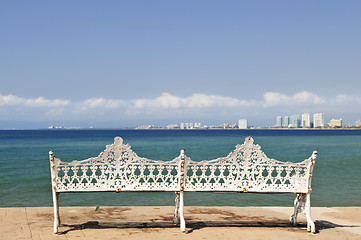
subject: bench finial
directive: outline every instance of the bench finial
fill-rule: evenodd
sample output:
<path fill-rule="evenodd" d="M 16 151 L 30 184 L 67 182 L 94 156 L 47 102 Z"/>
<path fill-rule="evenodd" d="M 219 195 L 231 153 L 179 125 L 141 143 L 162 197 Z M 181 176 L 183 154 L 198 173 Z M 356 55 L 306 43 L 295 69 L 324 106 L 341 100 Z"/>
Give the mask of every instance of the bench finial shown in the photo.
<path fill-rule="evenodd" d="M 247 145 L 248 144 L 253 145 L 254 143 L 254 139 L 250 136 L 249 136 L 245 138 L 245 140 L 244 144 Z"/>
<path fill-rule="evenodd" d="M 118 136 L 114 138 L 114 144 L 117 145 L 122 145 L 123 143 L 123 139 L 120 137 Z"/>
<path fill-rule="evenodd" d="M 49 157 L 52 162 L 54 155 L 53 151 L 49 151 Z"/>
<path fill-rule="evenodd" d="M 313 151 L 312 158 L 314 160 L 316 160 L 317 154 L 318 153 L 315 149 L 315 151 Z"/>

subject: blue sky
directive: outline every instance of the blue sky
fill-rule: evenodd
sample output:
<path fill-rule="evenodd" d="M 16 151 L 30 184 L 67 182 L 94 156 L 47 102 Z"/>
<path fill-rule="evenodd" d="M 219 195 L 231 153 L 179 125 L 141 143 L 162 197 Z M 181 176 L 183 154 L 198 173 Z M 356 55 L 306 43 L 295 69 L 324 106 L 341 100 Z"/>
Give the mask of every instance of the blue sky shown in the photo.
<path fill-rule="evenodd" d="M 269 126 L 275 124 L 276 115 L 286 115 L 324 112 L 326 122 L 333 118 L 343 118 L 345 123 L 352 123 L 361 118 L 361 1 L 210 1 L 0 1 L 0 128 L 22 128 L 45 127 L 49 125 L 111 127 L 131 127 L 143 124 L 165 124 L 194 121 L 209 124 L 236 122 L 241 118 L 247 118 L 250 124 L 256 126 Z"/>

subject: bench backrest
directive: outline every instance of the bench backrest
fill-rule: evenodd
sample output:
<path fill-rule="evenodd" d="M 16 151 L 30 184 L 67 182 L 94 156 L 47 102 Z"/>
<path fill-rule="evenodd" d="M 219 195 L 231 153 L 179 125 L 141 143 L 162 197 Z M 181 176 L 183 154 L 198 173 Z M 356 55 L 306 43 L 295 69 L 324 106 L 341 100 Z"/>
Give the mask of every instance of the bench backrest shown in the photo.
<path fill-rule="evenodd" d="M 139 157 L 128 144 L 124 144 L 120 137 L 116 137 L 113 144 L 107 145 L 105 150 L 96 157 L 80 161 L 64 162 L 57 158 L 50 152 L 53 186 L 56 192 L 107 191 L 209 191 L 254 192 L 289 192 L 306 193 L 310 190 L 313 167 L 317 152 L 313 153 L 311 157 L 299 163 L 283 162 L 268 158 L 261 150 L 260 145 L 255 145 L 252 137 L 247 137 L 242 145 L 237 145 L 235 150 L 226 157 L 213 160 L 196 162 L 185 155 L 183 149 L 179 156 L 170 161 L 157 161 Z"/>

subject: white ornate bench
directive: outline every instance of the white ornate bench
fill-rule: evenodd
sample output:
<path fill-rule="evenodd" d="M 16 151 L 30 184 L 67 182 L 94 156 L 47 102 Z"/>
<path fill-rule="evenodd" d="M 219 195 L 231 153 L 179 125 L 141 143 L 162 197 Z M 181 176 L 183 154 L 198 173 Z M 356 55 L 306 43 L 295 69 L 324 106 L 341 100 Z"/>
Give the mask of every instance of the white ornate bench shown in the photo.
<path fill-rule="evenodd" d="M 260 145 L 255 145 L 252 137 L 247 137 L 243 145 L 237 145 L 235 150 L 226 157 L 208 161 L 195 162 L 185 155 L 186 151 L 182 150 L 179 156 L 170 161 L 156 161 L 140 157 L 134 152 L 128 144 L 123 144 L 122 138 L 116 137 L 113 144 L 107 145 L 105 150 L 96 157 L 80 161 L 64 162 L 54 156 L 53 151 L 49 152 L 50 159 L 54 214 L 54 232 L 57 233 L 60 222 L 58 196 L 62 192 L 139 192 L 160 191 L 175 192 L 175 212 L 173 221 L 177 224 L 180 219 L 180 229 L 185 232 L 186 226 L 183 214 L 184 203 L 183 198 L 183 192 L 220 192 L 265 193 L 295 193 L 294 212 L 290 220 L 291 224 L 296 225 L 297 215 L 303 211 L 306 215 L 308 231 L 315 232 L 315 225 L 310 216 L 310 198 L 312 173 L 318 151 L 314 151 L 311 157 L 299 163 L 283 162 L 268 158 L 261 150 Z"/>

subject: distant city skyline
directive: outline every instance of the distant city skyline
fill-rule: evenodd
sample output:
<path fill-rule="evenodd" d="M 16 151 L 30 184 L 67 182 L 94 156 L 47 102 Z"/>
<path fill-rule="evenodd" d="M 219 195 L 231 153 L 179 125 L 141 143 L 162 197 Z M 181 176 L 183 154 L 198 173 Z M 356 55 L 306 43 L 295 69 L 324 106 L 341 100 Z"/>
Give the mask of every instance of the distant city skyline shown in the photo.
<path fill-rule="evenodd" d="M 344 124 L 353 124 L 361 118 L 361 50 L 360 46 L 361 30 L 361 1 L 333 2 L 321 0 L 316 2 L 272 1 L 231 1 L 227 3 L 212 0 L 188 1 L 126 1 L 105 2 L 98 1 L 76 2 L 52 1 L 24 1 L 20 4 L 15 1 L 2 1 L 0 5 L 1 54 L 0 59 L 0 128 L 40 128 L 52 125 L 104 128 L 136 127 L 145 124 L 165 125 L 171 122 L 201 122 L 208 125 L 247 119 L 249 124 L 256 127 L 273 126 L 277 115 L 290 117 L 296 113 L 324 113 L 325 121 L 342 118 Z"/>
<path fill-rule="evenodd" d="M 274 126 L 277 127 L 282 127 L 289 128 L 287 127 L 294 128 L 301 128 L 299 127 L 306 128 L 315 128 L 322 127 L 326 124 L 325 121 L 324 114 L 322 113 L 316 113 L 312 114 L 312 122 L 310 113 L 302 113 L 301 118 L 299 114 L 294 114 L 291 116 L 276 116 L 276 122 Z M 335 120 L 333 117 L 330 121 Z"/>
<path fill-rule="evenodd" d="M 142 125 L 135 128 L 138 129 L 178 129 L 183 130 L 206 129 L 259 129 L 266 128 L 264 129 L 277 128 L 297 129 L 302 128 L 306 129 L 319 128 L 340 128 L 344 127 L 349 128 L 357 128 L 361 126 L 361 120 L 357 120 L 354 124 L 343 125 L 343 118 L 338 119 L 332 118 L 329 122 L 325 122 L 323 113 L 316 113 L 312 115 L 312 121 L 309 113 L 303 113 L 301 117 L 295 114 L 291 116 L 276 116 L 276 125 L 270 126 L 256 127 L 248 124 L 248 119 L 239 119 L 238 123 L 234 123 L 230 122 L 217 125 L 214 124 L 206 125 L 199 122 L 182 122 L 178 124 L 176 123 L 169 124 L 165 126 L 150 124 Z"/>
<path fill-rule="evenodd" d="M 309 113 L 303 113 L 300 120 L 300 116 L 295 114 L 290 117 L 288 116 L 276 116 L 276 124 L 272 126 L 254 126 L 248 124 L 248 119 L 239 119 L 237 123 L 231 122 L 219 124 L 211 124 L 207 125 L 200 122 L 191 122 L 169 123 L 165 125 L 146 124 L 134 127 L 126 127 L 122 129 L 175 129 L 186 130 L 209 129 L 273 129 L 271 128 L 295 129 L 304 128 L 302 129 L 323 128 L 357 128 L 361 127 L 361 120 L 357 120 L 354 124 L 348 124 L 344 125 L 342 117 L 338 119 L 332 118 L 329 122 L 325 122 L 323 113 L 316 113 L 312 115 L 312 121 Z M 52 125 L 47 128 L 52 129 L 67 129 L 71 130 L 78 129 L 94 129 L 94 126 L 86 127 L 62 126 L 54 126 Z"/>

